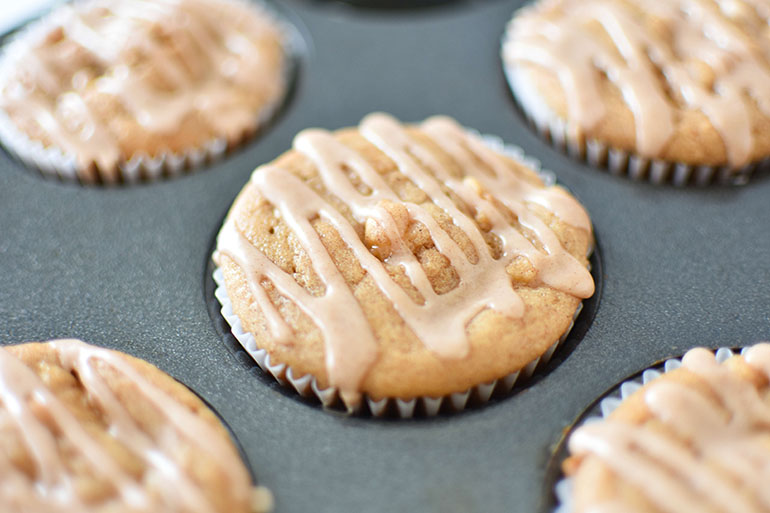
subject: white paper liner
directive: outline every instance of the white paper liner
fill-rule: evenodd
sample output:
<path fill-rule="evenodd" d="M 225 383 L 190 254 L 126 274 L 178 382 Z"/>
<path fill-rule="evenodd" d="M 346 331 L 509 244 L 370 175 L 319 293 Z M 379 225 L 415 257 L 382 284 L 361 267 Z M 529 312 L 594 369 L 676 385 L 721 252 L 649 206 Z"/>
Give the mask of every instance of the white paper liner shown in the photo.
<path fill-rule="evenodd" d="M 374 417 L 383 416 L 394 410 L 400 418 L 409 418 L 419 414 L 427 416 L 436 416 L 443 407 L 453 411 L 460 411 L 473 402 L 479 404 L 487 402 L 494 394 L 509 394 L 515 384 L 530 378 L 535 371 L 549 362 L 554 352 L 566 339 L 583 307 L 583 303 L 579 303 L 568 329 L 539 357 L 533 360 L 519 370 L 490 382 L 476 385 L 464 391 L 440 397 L 420 397 L 407 400 L 396 398 L 384 398 L 376 401 L 365 396 L 364 401 Z M 277 364 L 271 361 L 270 356 L 265 350 L 258 347 L 252 334 L 244 330 L 239 318 L 234 314 L 231 303 L 226 291 L 222 271 L 217 267 L 212 275 L 217 286 L 215 296 L 221 305 L 221 313 L 231 328 L 232 333 L 247 353 L 263 370 L 271 375 L 281 384 L 292 388 L 303 397 L 315 396 L 325 408 L 331 408 L 341 401 L 338 390 L 333 387 L 321 389 L 315 377 L 308 375 L 296 376 L 292 369 L 285 364 Z M 555 173 L 542 168 L 539 160 L 526 156 L 520 147 L 504 143 L 501 138 L 468 130 L 473 134 L 481 137 L 490 148 L 519 162 L 530 169 L 534 170 L 548 187 L 556 183 Z M 590 256 L 594 248 L 590 247 L 586 256 Z"/>
<path fill-rule="evenodd" d="M 43 175 L 65 181 L 86 183 L 101 182 L 107 184 L 122 182 L 128 184 L 143 181 L 154 181 L 163 177 L 174 177 L 199 168 L 205 163 L 211 163 L 221 158 L 229 148 L 234 148 L 243 144 L 268 124 L 283 104 L 288 94 L 297 62 L 304 43 L 297 29 L 262 1 L 252 5 L 282 33 L 284 46 L 283 93 L 261 108 L 255 118 L 254 127 L 246 130 L 240 139 L 229 145 L 226 138 L 220 137 L 209 140 L 199 147 L 187 149 L 182 152 L 162 152 L 152 157 L 143 152 L 137 152 L 128 159 L 117 163 L 117 169 L 103 170 L 96 168 L 94 172 L 80 167 L 74 154 L 66 153 L 59 147 L 46 147 L 41 142 L 30 138 L 14 124 L 6 112 L 0 109 L 0 142 L 9 153 L 28 167 L 38 169 Z M 24 50 L 30 43 L 45 35 L 57 19 L 54 10 L 42 18 L 34 21 L 11 36 L 0 49 L 0 83 L 7 73 L 11 72 Z M 97 176 L 96 180 L 89 178 L 93 174 Z"/>
<path fill-rule="evenodd" d="M 606 169 L 611 175 L 624 176 L 636 181 L 647 181 L 654 184 L 672 184 L 676 186 L 694 185 L 703 186 L 715 183 L 720 184 L 741 185 L 746 184 L 752 175 L 759 169 L 769 167 L 770 157 L 746 165 L 737 169 L 727 166 L 693 165 L 646 158 L 608 145 L 595 139 L 575 140 L 571 135 L 574 131 L 570 129 L 570 124 L 554 112 L 529 78 L 526 68 L 509 66 L 503 57 L 503 69 L 514 98 L 525 115 L 536 131 L 553 145 L 577 160 L 582 160 L 599 169 Z M 504 47 L 508 36 L 506 32 L 502 43 Z"/>
<path fill-rule="evenodd" d="M 665 361 L 662 367 L 662 371 L 657 369 L 647 369 L 637 378 L 623 382 L 600 401 L 598 406 L 601 416 L 596 415 L 588 416 L 572 429 L 573 433 L 580 426 L 605 419 L 627 398 L 637 391 L 643 386 L 664 374 L 680 368 L 682 364 L 681 358 L 673 358 Z M 552 513 L 572 513 L 572 478 L 564 477 L 557 482 L 554 488 L 554 492 L 557 499 L 557 505 Z M 735 356 L 735 352 L 730 348 L 722 347 L 715 351 L 716 361 L 720 364 Z M 750 346 L 742 349 L 740 355 L 748 350 Z"/>
<path fill-rule="evenodd" d="M 384 416 L 390 411 L 395 411 L 400 418 L 412 418 L 418 411 L 427 416 L 436 416 L 445 404 L 451 411 L 460 411 L 473 402 L 480 404 L 488 401 L 494 393 L 508 394 L 516 383 L 526 380 L 541 366 L 547 364 L 555 351 L 565 340 L 574 325 L 575 320 L 582 309 L 582 302 L 578 307 L 571 323 L 565 333 L 540 356 L 521 369 L 496 380 L 471 387 L 464 391 L 440 397 L 422 397 L 406 400 L 398 398 L 384 398 L 376 401 L 365 396 L 364 401 L 374 417 Z M 215 296 L 221 305 L 221 313 L 231 328 L 231 332 L 246 352 L 263 370 L 271 375 L 282 385 L 292 388 L 302 397 L 316 397 L 325 408 L 331 408 L 340 403 L 338 390 L 334 387 L 321 388 L 315 377 L 309 374 L 296 377 L 292 368 L 283 363 L 273 363 L 267 351 L 258 347 L 252 334 L 244 330 L 240 320 L 233 311 L 231 302 L 225 288 L 223 272 L 217 267 L 212 275 L 216 285 Z M 352 409 L 351 414 L 360 410 Z"/>

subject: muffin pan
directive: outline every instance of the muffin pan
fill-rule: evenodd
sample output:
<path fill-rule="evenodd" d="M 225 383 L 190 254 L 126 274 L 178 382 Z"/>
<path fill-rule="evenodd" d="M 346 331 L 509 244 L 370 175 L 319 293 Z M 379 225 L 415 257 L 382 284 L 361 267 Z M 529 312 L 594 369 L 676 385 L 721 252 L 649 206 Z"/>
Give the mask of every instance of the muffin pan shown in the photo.
<path fill-rule="evenodd" d="M 565 428 L 596 398 L 629 375 L 697 345 L 713 347 L 770 339 L 769 296 L 763 283 L 770 274 L 770 239 L 766 225 L 770 180 L 757 175 L 744 187 L 673 188 L 629 181 L 572 160 L 547 144 L 529 127 L 508 92 L 498 53 L 505 24 L 521 2 L 497 0 L 453 2 L 417 9 L 367 9 L 332 0 L 283 0 L 279 8 L 304 36 L 306 50 L 300 59 L 297 84 L 282 113 L 261 135 L 219 161 L 188 176 L 146 184 L 106 188 L 48 181 L 0 151 L 0 332 L 4 343 L 74 336 L 148 360 L 185 383 L 207 400 L 233 428 L 260 482 L 275 493 L 276 513 L 319 512 L 547 512 L 547 463 Z M 598 237 L 593 269 L 602 293 L 589 301 L 567 341 L 550 362 L 517 392 L 463 413 L 411 420 L 346 417 L 295 398 L 235 351 L 214 308 L 208 257 L 225 212 L 253 169 L 287 150 L 295 133 L 311 125 L 332 128 L 355 125 L 362 116 L 378 109 L 415 122 L 435 113 L 449 114 L 465 125 L 518 145 L 556 175 L 588 209 Z"/>

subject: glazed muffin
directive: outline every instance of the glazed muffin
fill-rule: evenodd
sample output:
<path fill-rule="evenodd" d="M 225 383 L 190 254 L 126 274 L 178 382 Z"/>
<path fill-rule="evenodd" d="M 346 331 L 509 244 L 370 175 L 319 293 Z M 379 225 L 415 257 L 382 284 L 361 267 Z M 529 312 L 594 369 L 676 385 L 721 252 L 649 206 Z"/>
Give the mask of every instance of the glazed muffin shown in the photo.
<path fill-rule="evenodd" d="M 161 512 L 232 513 L 252 511 L 253 493 L 249 476 L 226 430 L 211 411 L 188 389 L 148 363 L 118 352 L 91 346 L 76 340 L 57 341 L 0 347 L 0 466 L 3 470 L 3 480 L 0 486 L 0 508 L 4 511 L 37 511 L 56 512 L 89 511 L 110 513 L 148 511 Z"/>
<path fill-rule="evenodd" d="M 658 181 L 686 181 L 693 173 L 703 181 L 748 175 L 754 164 L 770 156 L 770 33 L 767 29 L 770 7 L 763 1 L 669 0 L 646 2 L 639 0 L 541 0 L 518 11 L 507 28 L 502 53 L 504 65 L 514 96 L 524 111 L 552 141 L 569 146 L 575 153 L 585 153 L 592 163 L 609 166 L 611 170 Z"/>
<path fill-rule="evenodd" d="M 433 117 L 418 125 L 403 125 L 385 113 L 368 115 L 358 127 L 333 132 L 313 128 L 297 134 L 292 150 L 256 170 L 234 203 L 218 237 L 215 260 L 223 275 L 223 313 L 235 315 L 234 330 L 254 337 L 244 344 L 251 354 L 264 350 L 279 379 L 310 379 L 313 391 L 327 404 L 319 390 L 337 390 L 348 407 L 355 410 L 365 396 L 371 405 L 395 398 L 405 402 L 408 416 L 420 397 L 429 411 L 445 396 L 475 391 L 488 397 L 497 382 L 511 376 L 552 349 L 571 325 L 582 300 L 594 294 L 594 284 L 586 260 L 593 243 L 591 223 L 583 207 L 560 186 L 545 186 L 534 170 L 499 152 L 449 118 Z"/>
<path fill-rule="evenodd" d="M 766 492 L 765 473 L 770 461 L 770 345 L 764 342 L 747 349 L 739 356 L 725 349 L 716 354 L 703 348 L 691 350 L 680 360 L 669 361 L 666 371 L 628 396 L 603 420 L 584 424 L 574 432 L 569 441 L 571 456 L 564 464 L 566 474 L 571 475 L 572 491 L 566 498 L 569 507 L 562 510 L 577 513 L 592 511 L 615 511 L 647 513 L 696 511 L 701 512 L 764 512 L 770 510 L 770 497 Z"/>
<path fill-rule="evenodd" d="M 176 173 L 222 153 L 256 131 L 282 98 L 286 85 L 285 36 L 270 16 L 259 7 L 237 0 L 84 0 L 60 7 L 32 26 L 6 47 L 0 66 L 0 139 L 11 152 L 45 171 L 90 182 L 109 182 L 154 177 L 163 172 Z"/>

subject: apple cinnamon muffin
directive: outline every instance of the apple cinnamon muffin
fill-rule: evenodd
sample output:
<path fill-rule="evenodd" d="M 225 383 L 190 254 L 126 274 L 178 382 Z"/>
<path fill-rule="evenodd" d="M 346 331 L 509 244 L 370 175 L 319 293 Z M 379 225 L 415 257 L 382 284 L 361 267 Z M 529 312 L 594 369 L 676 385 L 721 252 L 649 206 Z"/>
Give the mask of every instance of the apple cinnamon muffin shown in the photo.
<path fill-rule="evenodd" d="M 92 346 L 77 340 L 57 340 L 45 343 L 30 343 L 0 347 L 0 466 L 3 476 L 0 486 L 0 510 L 12 512 L 46 511 L 51 512 L 91 511 L 104 512 L 252 513 L 255 495 L 250 477 L 226 429 L 198 397 L 183 385 L 150 364 L 122 353 Z"/>
<path fill-rule="evenodd" d="M 356 409 L 365 397 L 372 411 L 379 411 L 391 398 L 399 401 L 400 414 L 410 417 L 419 399 L 421 409 L 433 414 L 447 396 L 456 408 L 463 408 L 471 393 L 485 401 L 496 386 L 510 386 L 520 373 L 549 353 L 570 328 L 583 299 L 592 296 L 595 287 L 586 259 L 593 245 L 592 227 L 585 209 L 560 186 L 545 186 L 534 169 L 498 151 L 448 117 L 435 117 L 414 125 L 403 125 L 387 114 L 370 114 L 357 127 L 331 132 L 309 128 L 296 136 L 292 150 L 256 170 L 233 205 L 218 238 L 215 256 L 223 285 L 217 293 L 233 331 L 250 354 L 280 380 L 287 380 L 302 393 L 315 394 L 328 405 L 338 391 L 347 408 Z"/>
<path fill-rule="evenodd" d="M 286 36 L 274 18 L 259 6 L 239 0 L 84 0 L 63 5 L 25 30 L 4 49 L 0 67 L 0 141 L 11 151 L 44 171 L 87 182 L 114 182 L 156 177 L 163 173 L 177 173 L 221 154 L 256 131 L 275 108 L 286 90 Z"/>
<path fill-rule="evenodd" d="M 693 178 L 697 181 L 744 179 L 770 154 L 770 34 L 767 30 L 770 7 L 765 1 L 669 0 L 540 0 L 517 11 L 509 25 L 503 41 L 502 58 L 512 91 L 521 108 L 552 141 L 582 155 L 595 165 L 608 166 L 611 171 L 658 182 L 685 183 Z"/>
<path fill-rule="evenodd" d="M 577 513 L 593 511 L 630 511 L 642 513 L 684 512 L 764 512 L 770 510 L 770 498 L 766 491 L 765 473 L 770 462 L 770 343 L 761 343 L 745 349 L 738 355 L 721 348 L 717 353 L 701 348 L 688 351 L 682 359 L 667 362 L 666 371 L 645 381 L 644 386 L 629 381 L 625 386 L 634 388 L 605 419 L 584 423 L 569 438 L 570 457 L 565 461 L 564 468 L 571 481 L 571 491 L 564 497 L 562 510 Z"/>

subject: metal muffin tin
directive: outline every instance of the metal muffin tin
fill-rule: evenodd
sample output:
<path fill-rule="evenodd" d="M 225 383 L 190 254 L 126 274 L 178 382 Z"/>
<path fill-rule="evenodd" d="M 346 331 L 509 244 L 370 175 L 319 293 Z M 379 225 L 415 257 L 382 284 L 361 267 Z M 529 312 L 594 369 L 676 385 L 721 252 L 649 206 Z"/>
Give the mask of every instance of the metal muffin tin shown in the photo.
<path fill-rule="evenodd" d="M 565 428 L 604 391 L 639 370 L 698 345 L 710 347 L 747 345 L 770 337 L 770 228 L 770 180 L 757 175 L 744 187 L 677 188 L 631 182 L 571 160 L 539 138 L 516 109 L 502 74 L 498 48 L 505 24 L 521 2 L 497 0 L 458 1 L 411 9 L 367 9 L 335 1 L 282 0 L 279 10 L 301 30 L 306 46 L 295 87 L 279 117 L 258 137 L 220 161 L 185 177 L 138 185 L 109 188 L 62 183 L 45 179 L 0 151 L 0 334 L 3 344 L 72 336 L 146 359 L 185 383 L 214 406 L 239 438 L 260 483 L 274 491 L 277 513 L 440 512 L 536 512 L 548 510 L 548 461 Z M 287 150 L 295 133 L 309 126 L 332 128 L 354 125 L 367 113 L 380 109 L 410 122 L 438 113 L 451 115 L 465 125 L 518 145 L 538 160 L 581 200 L 592 216 L 598 243 L 594 272 L 600 285 L 567 341 L 544 370 L 511 395 L 458 414 L 409 420 L 350 417 L 328 412 L 285 391 L 244 358 L 228 340 L 212 299 L 209 261 L 215 237 L 225 213 L 254 168 Z"/>

